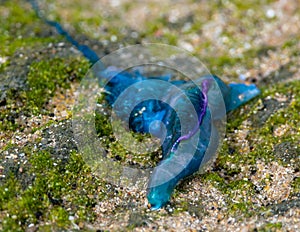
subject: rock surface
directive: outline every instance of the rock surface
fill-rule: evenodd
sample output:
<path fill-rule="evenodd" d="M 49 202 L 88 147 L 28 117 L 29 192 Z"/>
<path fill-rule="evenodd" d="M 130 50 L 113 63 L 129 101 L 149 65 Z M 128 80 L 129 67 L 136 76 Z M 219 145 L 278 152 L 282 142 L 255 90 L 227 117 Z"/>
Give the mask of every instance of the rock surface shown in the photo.
<path fill-rule="evenodd" d="M 300 225 L 300 54 L 300 9 L 298 1 L 184 1 L 159 1 L 153 0 L 142 3 L 138 1 L 47 1 L 41 1 L 41 7 L 49 18 L 58 19 L 77 39 L 93 48 L 102 56 L 123 46 L 147 42 L 172 44 L 186 49 L 206 64 L 210 71 L 225 80 L 254 82 L 261 88 L 262 94 L 248 104 L 229 114 L 226 136 L 215 163 L 205 172 L 186 179 L 177 188 L 169 204 L 159 211 L 150 211 L 147 206 L 145 189 L 114 185 L 99 178 L 84 162 L 76 147 L 72 127 L 72 111 L 76 90 L 89 68 L 89 64 L 76 49 L 71 46 L 51 28 L 38 19 L 25 0 L 0 1 L 0 157 L 0 231 L 122 231 L 300 231 Z M 157 162 L 159 152 L 137 156 L 125 150 L 114 137 L 108 117 L 99 114 L 96 119 L 97 132 L 109 156 L 122 164 L 140 165 Z"/>

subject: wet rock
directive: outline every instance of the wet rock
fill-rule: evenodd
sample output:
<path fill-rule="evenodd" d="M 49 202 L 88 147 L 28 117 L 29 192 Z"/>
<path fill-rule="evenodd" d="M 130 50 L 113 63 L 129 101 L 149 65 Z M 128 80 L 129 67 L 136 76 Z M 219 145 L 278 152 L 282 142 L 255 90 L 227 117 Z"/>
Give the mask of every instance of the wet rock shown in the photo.
<path fill-rule="evenodd" d="M 299 164 L 300 160 L 300 148 L 296 146 L 298 145 L 291 143 L 293 142 L 285 142 L 275 145 L 274 150 L 274 156 L 286 164 Z"/>
<path fill-rule="evenodd" d="M 271 73 L 270 75 L 263 77 L 261 81 L 260 82 L 261 85 L 269 85 L 273 83 L 278 83 L 284 81 L 282 80 L 286 80 L 287 77 L 291 77 L 296 73 L 294 72 L 290 72 L 288 66 L 291 64 L 286 64 L 288 65 L 283 65 L 277 70 Z"/>
<path fill-rule="evenodd" d="M 37 144 L 27 144 L 23 147 L 14 146 L 5 150 L 0 153 L 1 160 L 1 171 L 0 184 L 12 175 L 19 180 L 21 184 L 23 189 L 25 189 L 34 182 L 34 174 L 27 172 L 31 169 L 31 165 L 26 154 L 32 150 L 42 151 L 46 151 L 50 152 L 53 159 L 58 161 L 62 161 L 63 164 L 67 162 L 72 151 L 78 151 L 73 137 L 72 124 L 70 120 L 66 120 L 56 124 L 54 124 L 47 128 L 42 131 L 41 142 Z"/>
<path fill-rule="evenodd" d="M 17 99 L 20 92 L 25 90 L 28 88 L 27 83 L 27 75 L 30 69 L 31 62 L 37 62 L 42 60 L 49 59 L 56 57 L 66 57 L 72 55 L 74 56 L 73 52 L 70 48 L 72 47 L 68 44 L 62 43 L 58 43 L 56 44 L 48 44 L 48 46 L 44 47 L 43 46 L 35 48 L 34 50 L 29 49 L 19 50 L 10 58 L 10 62 L 9 66 L 5 69 L 3 73 L 0 73 L 0 105 L 5 105 L 9 98 Z"/>
<path fill-rule="evenodd" d="M 23 152 L 23 148 L 13 147 L 10 148 L 0 153 L 1 161 L 1 171 L 0 184 L 5 183 L 5 180 L 11 176 L 14 176 L 21 183 L 21 187 L 24 189 L 26 188 L 33 183 L 34 177 L 34 176 L 27 171 L 30 169 L 30 163 L 29 163 L 27 158 Z"/>
<path fill-rule="evenodd" d="M 284 201 L 278 204 L 272 205 L 271 208 L 272 213 L 279 215 L 285 215 L 285 213 L 289 210 L 293 208 L 300 208 L 300 195 L 299 193 L 298 199 Z"/>
<path fill-rule="evenodd" d="M 196 217 L 201 219 L 206 216 L 208 215 L 208 213 L 205 209 L 205 208 L 202 204 L 201 202 L 200 204 L 196 205 L 194 205 L 190 204 L 188 208 L 189 213 L 193 216 L 197 216 Z"/>
<path fill-rule="evenodd" d="M 138 212 L 134 212 L 130 214 L 128 222 L 128 227 L 132 228 L 139 227 L 147 225 L 147 217 L 141 213 Z"/>
<path fill-rule="evenodd" d="M 43 130 L 41 143 L 38 144 L 38 149 L 44 150 L 48 150 L 55 159 L 59 159 L 65 162 L 68 160 L 69 156 L 72 151 L 77 151 L 77 147 L 74 139 L 71 120 L 66 120 L 58 123 L 59 124 L 54 124 L 50 126 L 50 127 Z"/>
<path fill-rule="evenodd" d="M 288 106 L 288 101 L 284 102 L 280 102 L 277 100 L 273 98 L 266 98 L 262 100 L 262 105 L 259 109 L 255 115 L 254 113 L 251 120 L 253 121 L 253 126 L 257 127 L 258 128 L 263 126 L 270 116 L 280 109 L 285 108 Z"/>

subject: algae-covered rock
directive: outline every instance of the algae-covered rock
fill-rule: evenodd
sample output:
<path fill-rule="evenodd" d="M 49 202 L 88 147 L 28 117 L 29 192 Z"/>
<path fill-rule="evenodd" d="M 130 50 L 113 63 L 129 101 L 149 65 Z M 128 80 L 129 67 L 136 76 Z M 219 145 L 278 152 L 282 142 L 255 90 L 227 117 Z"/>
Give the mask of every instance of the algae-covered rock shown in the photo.
<path fill-rule="evenodd" d="M 39 1 L 44 14 L 51 19 L 58 20 L 80 43 L 90 46 L 101 57 L 123 46 L 147 42 L 171 44 L 186 49 L 206 64 L 212 73 L 229 82 L 235 81 L 255 82 L 262 92 L 260 96 L 228 115 L 225 138 L 215 163 L 207 171 L 193 175 L 180 183 L 167 206 L 157 212 L 148 209 L 145 189 L 121 186 L 107 182 L 97 176 L 84 162 L 76 147 L 72 127 L 72 111 L 76 90 L 90 66 L 89 62 L 72 46 L 52 28 L 45 24 L 35 14 L 26 0 L 0 1 L 0 187 L 0 230 L 7 231 L 182 231 L 297 231 L 300 226 L 300 115 L 300 60 L 299 56 L 300 36 L 300 9 L 297 1 L 172 1 L 150 1 L 143 3 L 139 1 Z M 113 135 L 109 118 L 96 111 L 96 131 L 109 157 L 120 164 L 149 168 L 160 160 L 160 151 L 137 156 L 123 147 Z M 137 139 L 148 139 L 147 135 L 135 135 Z"/>

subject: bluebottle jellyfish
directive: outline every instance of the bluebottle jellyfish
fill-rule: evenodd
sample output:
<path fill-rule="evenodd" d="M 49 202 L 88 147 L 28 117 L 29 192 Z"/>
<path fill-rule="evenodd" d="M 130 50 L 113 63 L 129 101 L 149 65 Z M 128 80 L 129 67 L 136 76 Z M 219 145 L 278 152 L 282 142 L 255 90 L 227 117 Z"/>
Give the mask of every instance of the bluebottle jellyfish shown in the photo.
<path fill-rule="evenodd" d="M 162 146 L 163 159 L 160 162 L 154 169 L 148 184 L 147 198 L 153 209 L 158 209 L 162 207 L 169 201 L 173 191 L 179 181 L 196 172 L 206 163 L 212 158 L 205 156 L 213 131 L 211 124 L 211 110 L 208 106 L 208 98 L 212 80 L 217 83 L 222 95 L 222 100 L 225 104 L 226 112 L 236 109 L 241 105 L 255 97 L 260 93 L 259 89 L 253 84 L 249 85 L 238 83 L 225 84 L 219 77 L 212 75 L 203 79 L 200 89 L 194 82 L 182 80 L 169 82 L 179 88 L 184 94 L 181 96 L 174 96 L 171 91 L 166 91 L 165 95 L 173 104 L 177 106 L 177 111 L 173 110 L 171 106 L 159 100 L 151 99 L 142 102 L 134 109 L 138 111 L 143 109 L 143 113 L 130 117 L 129 124 L 130 129 L 139 133 L 150 133 L 159 138 L 165 133 L 165 137 Z M 123 72 L 118 74 L 109 80 L 104 90 L 108 93 L 105 98 L 110 105 L 114 104 L 116 100 L 124 90 L 133 85 L 148 79 L 150 79 L 139 73 L 134 75 L 129 72 Z M 87 46 L 79 44 L 58 22 L 48 20 L 42 15 L 37 3 L 35 0 L 28 0 L 37 14 L 44 22 L 53 27 L 73 45 L 93 64 L 97 62 L 99 58 L 95 52 Z M 183 95 L 189 99 L 196 112 L 197 117 L 191 125 L 187 133 L 182 134 L 178 112 L 182 113 L 182 115 L 188 114 L 189 110 L 187 108 Z M 184 143 L 188 140 L 197 138 L 195 147 L 189 147 Z M 167 81 L 168 77 L 159 76 L 154 79 Z M 156 127 L 155 121 L 159 121 L 164 122 L 165 128 L 162 128 L 159 123 Z M 102 74 L 105 73 L 106 67 L 102 66 Z M 153 88 L 156 88 L 157 82 L 153 82 Z M 132 94 L 131 99 L 133 100 L 136 96 Z M 183 145 L 184 149 L 180 149 Z"/>
<path fill-rule="evenodd" d="M 227 85 L 216 75 L 202 77 L 201 88 L 191 81 L 182 81 L 173 83 L 185 93 L 180 96 L 174 96 L 171 91 L 166 91 L 166 98 L 170 98 L 175 99 L 172 105 L 177 107 L 175 112 L 171 106 L 154 99 L 143 102 L 136 107 L 136 111 L 144 110 L 143 114 L 131 118 L 129 122 L 130 128 L 134 131 L 142 133 L 150 132 L 151 124 L 157 120 L 162 121 L 166 127 L 166 135 L 162 145 L 163 160 L 154 168 L 148 184 L 147 197 L 152 209 L 158 209 L 165 205 L 169 200 L 175 187 L 179 181 L 196 172 L 211 159 L 212 154 L 206 154 L 212 135 L 211 119 L 212 115 L 208 105 L 208 94 L 212 82 L 217 83 L 222 95 L 222 99 L 215 98 L 216 101 L 224 101 L 226 112 L 232 111 L 241 105 L 255 97 L 260 93 L 259 89 L 253 84 L 231 83 Z M 110 93 L 106 99 L 112 105 L 122 91 L 130 86 L 147 79 L 146 77 L 133 78 L 128 72 L 124 74 L 116 75 L 108 84 L 105 89 Z M 188 118 L 190 110 L 185 103 L 184 97 L 188 97 L 196 111 L 197 117 L 197 121 L 192 123 L 187 133 L 182 135 L 181 124 L 178 115 L 180 112 Z M 185 147 L 179 151 L 179 146 L 186 141 L 193 138 L 198 138 L 196 148 L 186 147 L 190 144 L 183 145 Z M 163 127 L 152 128 L 151 133 L 159 137 L 164 134 Z M 153 88 L 157 88 L 157 82 L 153 82 Z M 198 137 L 193 135 L 199 132 Z M 136 97 L 133 93 L 132 99 Z M 132 104 L 128 101 L 128 105 Z"/>

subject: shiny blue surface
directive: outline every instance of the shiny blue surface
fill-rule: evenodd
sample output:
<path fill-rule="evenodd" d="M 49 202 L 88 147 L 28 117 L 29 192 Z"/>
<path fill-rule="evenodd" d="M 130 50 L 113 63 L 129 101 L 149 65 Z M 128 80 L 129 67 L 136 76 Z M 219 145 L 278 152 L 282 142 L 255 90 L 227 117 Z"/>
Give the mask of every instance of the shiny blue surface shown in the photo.
<path fill-rule="evenodd" d="M 205 157 L 205 153 L 207 149 L 212 135 L 211 118 L 211 114 L 210 110 L 207 106 L 207 91 L 209 91 L 209 84 L 206 91 L 201 90 L 193 82 L 181 81 L 170 81 L 170 83 L 180 88 L 192 103 L 198 117 L 197 122 L 190 125 L 190 134 L 182 134 L 180 121 L 178 115 L 178 111 L 188 118 L 190 112 L 182 97 L 176 97 L 175 104 L 180 107 L 176 111 L 169 105 L 161 101 L 153 99 L 143 101 L 135 107 L 129 118 L 129 126 L 131 130 L 141 133 L 151 133 L 160 139 L 164 131 L 160 126 L 162 124 L 154 124 L 157 120 L 162 122 L 165 126 L 166 130 L 166 135 L 162 145 L 163 159 L 154 170 L 150 179 L 147 195 L 148 200 L 153 209 L 159 209 L 169 201 L 174 189 L 180 180 L 198 171 L 203 159 L 208 160 L 212 157 Z M 218 101 L 224 100 L 227 112 L 235 109 L 244 103 L 257 96 L 260 92 L 255 85 L 250 85 L 234 83 L 227 85 L 216 76 L 211 76 L 216 82 L 223 95 L 223 99 L 212 99 Z M 125 72 L 116 74 L 105 86 L 106 100 L 112 107 L 116 100 L 124 90 L 133 85 L 149 78 L 144 76 L 138 72 L 133 73 Z M 57 32 L 62 35 L 73 45 L 93 64 L 97 62 L 99 58 L 95 52 L 86 45 L 82 45 L 72 38 L 70 34 L 57 22 L 47 20 L 40 12 L 37 2 L 34 0 L 28 0 L 37 14 L 45 23 L 56 28 Z M 156 185 L 157 180 L 165 178 L 165 175 L 170 175 L 171 170 L 166 170 L 162 168 L 173 162 L 182 166 L 179 172 L 173 175 L 172 178 L 160 185 Z M 183 153 L 177 154 L 178 146 L 185 146 L 187 140 L 192 139 L 197 130 L 199 133 L 196 149 L 191 155 L 188 146 Z M 169 81 L 169 76 L 160 76 L 158 77 L 149 77 L 155 80 Z M 102 71 L 102 75 L 106 75 L 105 73 L 106 67 L 102 64 L 97 63 Z M 167 89 L 166 96 L 174 97 Z M 137 99 L 133 92 L 130 99 Z M 143 108 L 143 114 L 135 114 L 135 112 L 140 112 Z M 187 156 L 191 156 L 191 159 L 186 159 Z M 122 111 L 116 113 L 121 115 Z M 155 88 L 155 82 L 152 87 Z M 130 101 L 126 104 L 130 105 Z"/>

